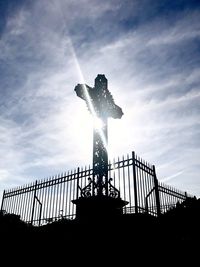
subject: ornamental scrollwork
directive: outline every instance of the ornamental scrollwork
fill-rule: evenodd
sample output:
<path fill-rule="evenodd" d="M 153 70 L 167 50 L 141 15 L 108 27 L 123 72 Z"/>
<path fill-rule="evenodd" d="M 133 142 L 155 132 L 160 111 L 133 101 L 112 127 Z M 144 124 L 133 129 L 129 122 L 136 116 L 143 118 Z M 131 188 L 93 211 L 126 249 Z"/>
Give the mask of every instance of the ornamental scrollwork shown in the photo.
<path fill-rule="evenodd" d="M 109 196 L 113 198 L 120 198 L 120 191 L 111 184 L 111 181 L 114 179 L 110 178 L 108 182 L 109 186 Z"/>

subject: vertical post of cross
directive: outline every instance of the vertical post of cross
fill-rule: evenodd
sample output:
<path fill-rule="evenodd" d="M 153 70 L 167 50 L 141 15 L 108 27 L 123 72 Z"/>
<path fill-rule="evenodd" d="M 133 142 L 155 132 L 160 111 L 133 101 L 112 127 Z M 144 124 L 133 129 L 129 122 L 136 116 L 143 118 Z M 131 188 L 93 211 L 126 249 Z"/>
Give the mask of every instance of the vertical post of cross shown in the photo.
<path fill-rule="evenodd" d="M 95 116 L 99 119 L 102 125 L 100 128 L 93 127 L 93 182 L 93 188 L 96 187 L 96 193 L 94 188 L 93 191 L 96 195 L 100 196 L 104 194 L 104 195 L 108 196 L 108 150 L 107 152 L 108 137 L 107 128 L 108 130 L 107 122 L 107 118 L 106 111 L 104 107 L 105 103 L 101 100 L 105 99 L 105 93 L 108 89 L 107 88 L 107 78 L 103 75 L 98 75 L 95 80 L 95 86 L 96 94 L 95 98 L 96 100 L 95 104 L 96 108 L 96 112 Z"/>

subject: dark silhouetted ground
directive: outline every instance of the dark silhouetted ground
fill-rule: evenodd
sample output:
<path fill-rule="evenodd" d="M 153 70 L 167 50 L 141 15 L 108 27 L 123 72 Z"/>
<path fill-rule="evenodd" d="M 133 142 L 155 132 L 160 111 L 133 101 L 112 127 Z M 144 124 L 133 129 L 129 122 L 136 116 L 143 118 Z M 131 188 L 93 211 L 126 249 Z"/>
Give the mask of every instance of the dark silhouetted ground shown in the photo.
<path fill-rule="evenodd" d="M 199 246 L 200 240 L 200 199 L 192 198 L 188 198 L 184 203 L 178 204 L 176 208 L 170 210 L 159 218 L 154 217 L 147 214 L 128 214 L 112 218 L 99 220 L 91 218 L 88 222 L 80 222 L 76 220 L 70 220 L 62 219 L 53 223 L 38 227 L 34 227 L 25 223 L 20 220 L 19 216 L 11 214 L 0 214 L 0 238 L 2 247 L 1 252 L 7 254 L 12 255 L 13 251 L 18 253 L 19 257 L 24 258 L 24 255 L 28 256 L 31 260 L 35 261 L 41 257 L 49 261 L 57 259 L 58 263 L 63 258 L 67 261 L 70 259 L 76 262 L 83 260 L 96 266 L 98 262 L 103 264 L 104 256 L 107 260 L 117 264 L 118 260 L 127 262 L 129 258 L 133 262 L 138 258 L 141 262 L 144 260 L 154 261 L 159 255 L 167 259 L 175 255 L 179 255 L 181 261 L 187 256 L 192 255 L 191 260 L 196 256 L 195 251 L 193 256 L 192 248 Z"/>

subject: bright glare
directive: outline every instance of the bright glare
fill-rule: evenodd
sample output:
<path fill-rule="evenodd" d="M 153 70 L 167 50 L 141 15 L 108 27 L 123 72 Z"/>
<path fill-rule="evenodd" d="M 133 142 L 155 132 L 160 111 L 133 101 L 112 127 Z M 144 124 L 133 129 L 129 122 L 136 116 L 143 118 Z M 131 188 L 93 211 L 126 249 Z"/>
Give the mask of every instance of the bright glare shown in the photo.
<path fill-rule="evenodd" d="M 97 116 L 91 100 L 87 90 L 85 86 L 84 90 L 85 96 L 91 112 L 93 114 L 91 114 L 94 119 L 94 127 L 98 130 L 101 137 L 102 141 L 110 156 L 113 157 L 113 154 L 110 148 L 109 150 L 106 138 L 103 131 L 103 121 L 99 118 Z M 72 55 L 76 69 L 77 69 L 77 73 L 79 77 L 80 83 L 85 84 L 85 81 L 82 70 L 77 57 L 73 44 L 70 38 L 68 39 L 71 50 Z M 83 134 L 87 135 L 87 133 L 89 137 L 89 135 L 85 130 L 90 128 L 88 124 L 90 123 L 88 118 L 88 120 L 87 121 L 88 116 L 84 116 L 84 112 L 81 113 L 78 120 L 82 122 L 76 123 L 79 125 L 79 129 L 77 129 L 77 133 L 80 134 L 80 124 L 82 124 L 81 130 L 82 129 L 84 130 L 82 131 L 81 132 L 81 136 L 83 141 Z M 117 135 L 115 131 L 115 133 L 112 138 L 112 140 L 117 142 L 118 145 L 119 143 L 119 130 L 118 128 Z M 90 140 L 89 138 L 85 136 L 85 142 L 81 142 L 86 146 Z M 79 137 L 78 141 L 80 139 L 80 135 Z M 85 126 L 88 125 L 88 128 Z M 92 133 L 92 128 L 91 131 L 90 133 Z"/>
<path fill-rule="evenodd" d="M 95 129 L 97 130 L 101 130 L 102 129 L 104 125 L 102 120 L 99 118 L 95 116 L 93 120 L 93 124 Z"/>

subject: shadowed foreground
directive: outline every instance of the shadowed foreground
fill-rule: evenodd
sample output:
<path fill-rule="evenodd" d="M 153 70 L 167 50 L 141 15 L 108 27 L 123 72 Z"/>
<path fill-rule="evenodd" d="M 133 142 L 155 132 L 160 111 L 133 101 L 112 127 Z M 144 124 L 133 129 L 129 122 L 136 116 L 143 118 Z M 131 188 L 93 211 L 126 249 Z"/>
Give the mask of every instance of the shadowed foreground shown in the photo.
<path fill-rule="evenodd" d="M 192 245 L 200 243 L 200 199 L 192 198 L 188 199 L 158 218 L 145 214 L 128 214 L 105 219 L 106 218 L 99 219 L 89 218 L 89 220 L 83 221 L 62 219 L 53 223 L 38 227 L 34 227 L 21 221 L 17 215 L 0 213 L 0 229 L 1 243 L 4 244 L 3 251 L 8 252 L 19 250 L 31 255 L 33 253 L 45 255 L 44 251 L 48 251 L 48 260 L 52 258 L 66 257 L 66 259 L 72 258 L 78 261 L 77 255 L 81 257 L 91 255 L 97 260 L 101 260 L 106 255 L 107 259 L 121 260 L 126 258 L 141 257 L 149 254 L 155 257 L 157 254 L 165 251 L 165 256 L 169 257 L 181 248 L 184 257 L 184 251 L 188 252 Z M 166 248 L 170 253 L 166 254 Z"/>

